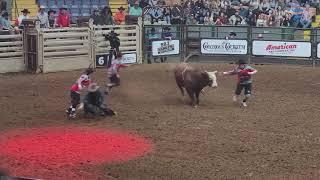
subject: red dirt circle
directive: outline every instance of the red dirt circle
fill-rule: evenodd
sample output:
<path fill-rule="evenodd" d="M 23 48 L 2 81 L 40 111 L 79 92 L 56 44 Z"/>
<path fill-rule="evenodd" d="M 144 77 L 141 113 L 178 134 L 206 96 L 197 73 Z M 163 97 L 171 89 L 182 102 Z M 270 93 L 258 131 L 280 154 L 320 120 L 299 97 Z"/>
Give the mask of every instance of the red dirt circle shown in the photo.
<path fill-rule="evenodd" d="M 53 169 L 65 166 L 76 166 L 89 164 L 94 165 L 105 163 L 122 162 L 136 158 L 145 154 L 151 151 L 152 147 L 151 143 L 147 140 L 134 134 L 126 133 L 113 130 L 104 130 L 91 128 L 69 127 L 56 127 L 52 128 L 22 129 L 9 132 L 2 135 L 0 142 L 0 156 L 2 156 L 9 160 L 9 163 L 29 164 L 33 168 L 42 168 L 44 165 Z"/>

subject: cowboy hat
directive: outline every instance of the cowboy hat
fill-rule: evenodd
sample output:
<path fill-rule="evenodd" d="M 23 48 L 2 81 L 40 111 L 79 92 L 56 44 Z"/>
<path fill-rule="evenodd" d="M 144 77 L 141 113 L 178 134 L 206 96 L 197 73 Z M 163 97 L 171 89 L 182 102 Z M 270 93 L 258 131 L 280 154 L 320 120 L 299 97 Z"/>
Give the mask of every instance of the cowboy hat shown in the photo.
<path fill-rule="evenodd" d="M 232 31 L 232 32 L 229 33 L 230 36 L 236 36 L 236 33 Z"/>
<path fill-rule="evenodd" d="M 48 11 L 48 14 L 52 13 L 55 14 L 57 12 L 51 9 Z"/>
<path fill-rule="evenodd" d="M 8 12 L 4 11 L 2 14 L 2 17 L 8 17 L 9 16 Z"/>
<path fill-rule="evenodd" d="M 43 5 L 42 5 L 38 8 L 41 9 L 45 9 L 47 8 Z"/>
<path fill-rule="evenodd" d="M 125 8 L 124 8 L 122 6 L 117 9 L 119 10 L 123 10 L 124 12 Z"/>
<path fill-rule="evenodd" d="M 63 5 L 60 9 L 60 10 L 64 10 L 62 9 L 66 10 L 69 8 L 65 5 Z"/>
<path fill-rule="evenodd" d="M 28 13 L 29 14 L 30 13 L 28 9 L 24 9 L 20 12 L 24 13 Z"/>
<path fill-rule="evenodd" d="M 91 83 L 88 88 L 88 91 L 91 92 L 96 92 L 100 87 L 96 84 L 98 83 Z"/>

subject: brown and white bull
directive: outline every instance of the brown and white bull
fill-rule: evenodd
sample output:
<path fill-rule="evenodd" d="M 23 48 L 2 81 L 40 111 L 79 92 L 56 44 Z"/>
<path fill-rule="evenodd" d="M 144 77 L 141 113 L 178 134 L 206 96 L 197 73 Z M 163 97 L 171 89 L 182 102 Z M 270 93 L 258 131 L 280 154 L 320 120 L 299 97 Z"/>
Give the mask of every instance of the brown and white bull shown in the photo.
<path fill-rule="evenodd" d="M 175 68 L 174 72 L 177 85 L 180 89 L 183 96 L 185 95 L 183 87 L 184 88 L 185 88 L 187 92 L 191 99 L 191 104 L 196 107 L 199 103 L 199 95 L 202 90 L 207 86 L 214 88 L 218 87 L 216 75 L 217 71 L 211 72 L 204 71 L 197 68 L 195 68 L 191 66 L 187 63 L 179 63 Z"/>

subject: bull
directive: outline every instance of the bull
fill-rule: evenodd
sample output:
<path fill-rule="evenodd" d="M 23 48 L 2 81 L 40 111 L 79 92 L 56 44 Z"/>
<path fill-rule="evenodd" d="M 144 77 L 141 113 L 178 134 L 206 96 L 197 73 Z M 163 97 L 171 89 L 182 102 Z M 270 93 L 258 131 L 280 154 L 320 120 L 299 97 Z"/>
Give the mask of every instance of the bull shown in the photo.
<path fill-rule="evenodd" d="M 191 105 L 195 106 L 196 108 L 199 104 L 199 98 L 200 92 L 202 92 L 205 87 L 208 86 L 213 88 L 217 88 L 217 85 L 218 87 L 216 75 L 217 71 L 211 72 L 204 71 L 199 69 L 200 68 L 195 68 L 191 66 L 187 63 L 180 63 L 175 67 L 174 72 L 176 82 L 183 96 L 185 95 L 184 89 L 184 87 L 187 92 L 189 96 L 191 99 Z"/>

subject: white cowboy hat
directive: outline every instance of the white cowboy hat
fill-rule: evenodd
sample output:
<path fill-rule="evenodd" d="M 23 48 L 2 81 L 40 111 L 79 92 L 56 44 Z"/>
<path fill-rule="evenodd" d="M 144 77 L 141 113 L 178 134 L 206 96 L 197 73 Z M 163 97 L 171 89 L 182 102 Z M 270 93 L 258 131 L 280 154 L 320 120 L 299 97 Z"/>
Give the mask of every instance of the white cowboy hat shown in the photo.
<path fill-rule="evenodd" d="M 47 8 L 43 5 L 42 5 L 38 8 L 41 9 L 45 9 Z"/>
<path fill-rule="evenodd" d="M 96 92 L 100 87 L 96 84 L 98 83 L 93 83 L 89 85 L 88 90 L 90 92 Z"/>

